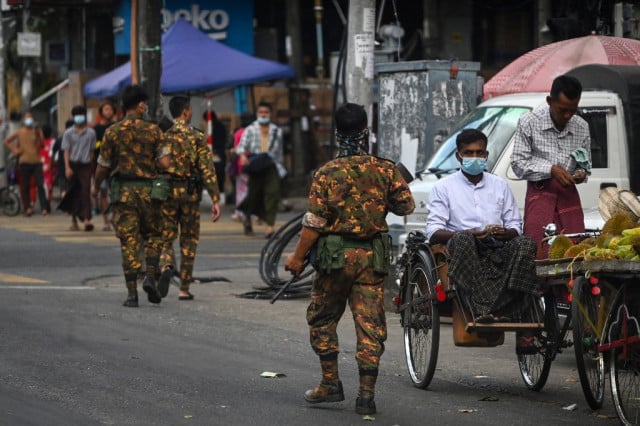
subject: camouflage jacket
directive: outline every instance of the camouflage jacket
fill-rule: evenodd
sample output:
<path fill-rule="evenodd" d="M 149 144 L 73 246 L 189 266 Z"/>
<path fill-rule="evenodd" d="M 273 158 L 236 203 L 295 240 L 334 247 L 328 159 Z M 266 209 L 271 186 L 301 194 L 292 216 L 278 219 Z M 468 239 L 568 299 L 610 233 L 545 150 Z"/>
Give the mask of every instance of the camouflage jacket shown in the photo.
<path fill-rule="evenodd" d="M 361 239 L 371 238 L 380 232 L 387 232 L 386 216 L 388 212 L 405 216 L 414 210 L 414 200 L 406 182 L 393 162 L 369 155 L 356 155 L 337 158 L 326 163 L 315 172 L 310 188 L 308 213 L 323 220 L 313 222 L 325 224 L 318 230 L 323 233 L 342 234 Z"/>
<path fill-rule="evenodd" d="M 121 179 L 153 179 L 157 177 L 158 171 L 156 160 L 168 154 L 162 133 L 158 126 L 135 115 L 128 115 L 121 121 L 113 124 L 105 131 L 97 163 L 111 170 L 109 176 L 116 176 Z"/>
<path fill-rule="evenodd" d="M 172 127 L 166 131 L 165 138 L 171 157 L 171 165 L 167 171 L 174 180 L 186 180 L 190 178 L 200 178 L 203 186 L 207 191 L 214 202 L 219 202 L 219 189 L 216 175 L 213 163 L 213 155 L 207 144 L 205 134 L 189 125 L 180 119 L 176 119 Z"/>

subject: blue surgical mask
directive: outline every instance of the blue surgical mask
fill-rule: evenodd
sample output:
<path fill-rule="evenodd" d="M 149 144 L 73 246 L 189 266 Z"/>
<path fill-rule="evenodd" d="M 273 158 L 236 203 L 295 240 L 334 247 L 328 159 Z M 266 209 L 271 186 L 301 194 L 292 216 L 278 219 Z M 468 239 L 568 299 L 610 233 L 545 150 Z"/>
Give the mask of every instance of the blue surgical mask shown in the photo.
<path fill-rule="evenodd" d="M 462 160 L 461 167 L 462 171 L 468 174 L 473 176 L 481 174 L 485 170 L 486 166 L 487 160 L 486 158 L 478 157 L 463 157 Z"/>
<path fill-rule="evenodd" d="M 270 118 L 269 116 L 263 117 L 265 116 L 258 116 L 257 119 L 258 123 L 262 125 L 265 125 L 270 123 Z"/>
<path fill-rule="evenodd" d="M 84 115 L 74 115 L 73 118 L 74 123 L 77 125 L 81 125 L 85 123 L 85 119 L 86 120 Z"/>
<path fill-rule="evenodd" d="M 24 119 L 24 125 L 27 127 L 32 127 L 34 124 L 34 119 L 32 117 L 28 117 Z"/>

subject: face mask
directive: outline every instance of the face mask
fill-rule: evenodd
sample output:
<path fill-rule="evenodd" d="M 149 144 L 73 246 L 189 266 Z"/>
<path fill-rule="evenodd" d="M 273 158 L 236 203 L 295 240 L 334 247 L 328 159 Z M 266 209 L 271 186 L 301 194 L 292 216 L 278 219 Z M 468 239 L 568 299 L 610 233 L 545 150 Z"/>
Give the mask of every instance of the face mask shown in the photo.
<path fill-rule="evenodd" d="M 267 117 L 259 116 L 257 118 L 258 123 L 264 125 L 269 124 L 270 122 L 270 117 L 266 116 Z"/>
<path fill-rule="evenodd" d="M 34 119 L 30 117 L 28 117 L 24 119 L 24 124 L 26 127 L 30 127 L 34 125 Z"/>
<path fill-rule="evenodd" d="M 83 115 L 75 115 L 73 118 L 75 124 L 77 125 L 81 125 L 85 123 L 85 116 Z"/>
<path fill-rule="evenodd" d="M 486 167 L 487 162 L 486 158 L 472 157 L 463 157 L 462 160 L 461 167 L 462 171 L 468 174 L 473 176 L 478 175 L 482 173 Z"/>

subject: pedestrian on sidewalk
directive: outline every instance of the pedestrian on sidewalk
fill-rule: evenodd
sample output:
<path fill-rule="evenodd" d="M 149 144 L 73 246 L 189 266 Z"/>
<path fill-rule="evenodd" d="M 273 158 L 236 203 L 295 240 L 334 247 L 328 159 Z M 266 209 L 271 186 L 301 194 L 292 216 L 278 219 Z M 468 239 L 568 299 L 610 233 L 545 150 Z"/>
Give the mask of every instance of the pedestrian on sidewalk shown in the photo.
<path fill-rule="evenodd" d="M 358 414 L 374 414 L 376 410 L 374 399 L 379 364 L 387 334 L 383 300 L 383 281 L 388 272 L 391 246 L 385 219 L 389 210 L 397 215 L 408 215 L 414 210 L 414 202 L 409 187 L 394 163 L 368 154 L 369 138 L 366 113 L 363 107 L 349 102 L 339 108 L 335 113 L 336 136 L 339 146 L 338 157 L 322 166 L 314 173 L 308 199 L 309 207 L 302 220 L 302 231 L 294 253 L 287 257 L 285 268 L 295 277 L 302 273 L 306 256 L 313 246 L 317 243 L 317 257 L 320 263 L 312 284 L 311 299 L 307 312 L 311 346 L 320 359 L 322 379 L 319 385 L 303 394 L 308 403 L 335 402 L 344 400 L 344 394 L 338 371 L 338 357 L 339 349 L 337 327 L 348 303 L 354 319 L 357 339 L 356 359 L 359 371 L 360 383 L 355 409 Z"/>
<path fill-rule="evenodd" d="M 245 236 L 254 236 L 251 220 L 252 214 L 262 218 L 266 224 L 265 237 L 269 238 L 273 233 L 280 196 L 280 182 L 287 172 L 282 164 L 283 158 L 283 134 L 282 129 L 271 121 L 272 109 L 270 103 L 262 102 L 258 104 L 256 120 L 246 128 L 235 151 L 240 157 L 240 164 L 249 175 L 248 194 L 239 207 L 245 216 L 244 229 Z M 255 172 L 250 171 L 250 158 L 270 159 L 270 164 L 265 169 Z"/>
<path fill-rule="evenodd" d="M 85 231 L 91 231 L 95 228 L 91 222 L 92 215 L 91 210 L 91 197 L 92 165 L 95 154 L 96 138 L 95 131 L 86 125 L 86 108 L 81 105 L 76 105 L 71 110 L 74 126 L 64 131 L 61 148 L 64 152 L 65 175 L 69 183 L 69 190 L 65 196 L 69 200 L 63 200 L 61 209 L 71 214 L 72 218 L 70 230 L 75 231 L 79 230 L 78 219 L 82 221 Z M 66 208 L 68 202 L 69 208 Z"/>
<path fill-rule="evenodd" d="M 41 129 L 37 127 L 31 111 L 26 111 L 23 117 L 22 126 L 6 137 L 3 143 L 18 160 L 21 179 L 21 193 L 24 215 L 30 217 L 33 213 L 33 209 L 31 201 L 30 190 L 33 176 L 35 179 L 35 183 L 38 194 L 42 215 L 47 216 L 50 212 L 50 206 L 46 195 L 43 178 L 43 165 L 40 156 L 40 151 L 44 142 L 44 137 Z"/>

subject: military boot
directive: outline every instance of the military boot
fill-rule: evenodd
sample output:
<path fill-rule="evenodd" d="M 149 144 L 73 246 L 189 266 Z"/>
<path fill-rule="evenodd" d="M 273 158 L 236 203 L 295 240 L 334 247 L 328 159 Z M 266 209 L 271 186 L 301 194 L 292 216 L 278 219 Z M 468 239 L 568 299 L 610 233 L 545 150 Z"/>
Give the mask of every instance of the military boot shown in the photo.
<path fill-rule="evenodd" d="M 360 384 L 358 396 L 356 400 L 356 405 L 355 410 L 357 414 L 365 415 L 370 414 L 376 414 L 376 406 L 374 401 L 375 387 L 377 376 L 377 370 L 360 370 Z"/>
<path fill-rule="evenodd" d="M 125 307 L 139 307 L 138 299 L 137 286 L 135 279 L 126 282 L 128 292 L 128 296 L 123 305 Z"/>
<path fill-rule="evenodd" d="M 314 388 L 306 391 L 304 395 L 305 400 L 310 403 L 331 402 L 337 402 L 345 400 L 342 384 L 338 375 L 338 370 L 337 353 L 328 356 L 333 359 L 326 360 L 328 359 L 321 360 L 322 374 L 323 376 L 320 384 Z"/>

